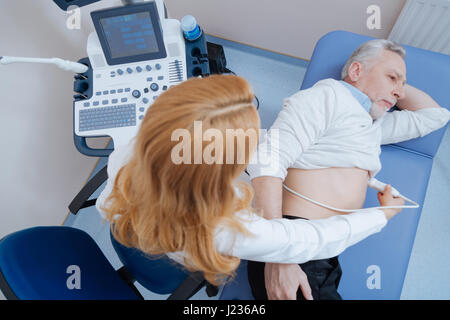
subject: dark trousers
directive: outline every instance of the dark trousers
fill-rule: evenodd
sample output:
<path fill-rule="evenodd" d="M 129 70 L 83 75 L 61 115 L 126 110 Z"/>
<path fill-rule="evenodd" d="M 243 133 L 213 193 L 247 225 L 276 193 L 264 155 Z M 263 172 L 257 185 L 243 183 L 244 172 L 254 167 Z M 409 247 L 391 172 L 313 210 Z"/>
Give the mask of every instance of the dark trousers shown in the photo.
<path fill-rule="evenodd" d="M 314 300 L 340 300 L 342 299 L 337 290 L 342 275 L 342 271 L 337 257 L 332 258 L 310 261 L 299 265 L 306 274 L 311 288 Z M 268 299 L 266 291 L 264 275 L 265 263 L 263 262 L 248 261 L 248 265 L 247 269 L 249 282 L 252 290 L 253 295 L 256 300 L 266 300 Z M 297 300 L 305 300 L 300 288 L 297 292 Z M 284 216 L 284 218 L 293 219 L 299 219 L 299 217 L 289 216 Z"/>

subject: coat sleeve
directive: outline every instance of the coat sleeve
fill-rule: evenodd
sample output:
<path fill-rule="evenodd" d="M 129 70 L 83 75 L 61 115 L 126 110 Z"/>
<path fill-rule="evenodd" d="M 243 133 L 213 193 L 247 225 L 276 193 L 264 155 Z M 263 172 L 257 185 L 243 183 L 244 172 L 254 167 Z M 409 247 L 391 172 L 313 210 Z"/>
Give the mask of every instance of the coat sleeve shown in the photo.
<path fill-rule="evenodd" d="M 441 107 L 437 108 L 426 108 L 415 111 L 403 110 L 390 112 L 380 119 L 381 121 L 381 134 L 382 132 L 381 144 L 389 144 L 409 140 L 415 138 L 422 137 L 432 132 L 441 128 L 446 125 L 450 118 L 450 112 L 444 108 Z"/>
<path fill-rule="evenodd" d="M 219 252 L 248 260 L 279 263 L 303 263 L 308 261 L 333 257 L 338 255 L 350 246 L 381 230 L 387 223 L 386 217 L 382 211 L 374 209 L 364 209 L 347 215 L 338 215 L 325 219 L 313 220 L 267 219 L 254 215 L 243 217 L 243 224 L 252 235 L 248 236 L 240 233 L 234 233 L 226 227 L 218 228 L 215 240 Z"/>

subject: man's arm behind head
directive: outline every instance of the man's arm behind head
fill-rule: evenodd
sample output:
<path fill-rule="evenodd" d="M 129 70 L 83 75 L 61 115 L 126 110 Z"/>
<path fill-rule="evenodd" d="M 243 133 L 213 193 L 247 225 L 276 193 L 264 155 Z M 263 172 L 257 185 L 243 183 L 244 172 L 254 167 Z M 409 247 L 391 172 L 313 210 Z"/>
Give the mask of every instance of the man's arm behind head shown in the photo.
<path fill-rule="evenodd" d="M 406 84 L 405 87 L 405 96 L 403 99 L 399 99 L 397 103 L 398 108 L 402 110 L 405 109 L 411 111 L 415 111 L 426 108 L 440 108 L 439 104 L 430 96 L 426 93 L 410 85 Z"/>

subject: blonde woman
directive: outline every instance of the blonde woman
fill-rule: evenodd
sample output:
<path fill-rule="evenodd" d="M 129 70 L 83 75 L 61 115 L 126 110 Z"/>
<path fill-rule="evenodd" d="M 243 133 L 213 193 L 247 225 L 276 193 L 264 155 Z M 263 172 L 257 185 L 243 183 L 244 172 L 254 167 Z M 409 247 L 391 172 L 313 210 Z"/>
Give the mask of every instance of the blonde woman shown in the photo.
<path fill-rule="evenodd" d="M 191 79 L 164 92 L 148 110 L 135 139 L 131 144 L 117 147 L 109 157 L 107 185 L 97 201 L 97 207 L 104 218 L 110 221 L 113 235 L 123 245 L 137 248 L 148 254 L 166 254 L 192 271 L 202 271 L 207 281 L 218 286 L 233 274 L 242 259 L 267 262 L 290 263 L 303 263 L 310 260 L 334 257 L 351 245 L 383 229 L 388 219 L 401 210 L 368 210 L 314 221 L 279 219 L 267 220 L 253 210 L 251 204 L 253 196 L 251 187 L 243 181 L 237 182 L 238 177 L 243 173 L 257 144 L 246 134 L 244 146 L 239 141 L 239 135 L 254 131 L 257 138 L 260 124 L 258 112 L 253 104 L 254 95 L 248 83 L 239 76 L 217 76 Z M 390 193 L 387 189 L 380 198 L 382 205 L 396 204 Z M 197 132 L 199 123 L 203 132 L 214 129 L 215 140 Z M 180 133 L 189 133 L 189 139 L 180 139 Z M 236 130 L 237 135 L 227 135 L 227 130 Z M 206 154 L 212 156 L 216 161 L 204 159 Z M 232 155 L 226 146 L 235 147 Z M 180 163 L 179 156 L 186 161 Z M 179 146 L 183 141 L 185 149 Z M 210 148 L 214 142 L 217 148 Z"/>

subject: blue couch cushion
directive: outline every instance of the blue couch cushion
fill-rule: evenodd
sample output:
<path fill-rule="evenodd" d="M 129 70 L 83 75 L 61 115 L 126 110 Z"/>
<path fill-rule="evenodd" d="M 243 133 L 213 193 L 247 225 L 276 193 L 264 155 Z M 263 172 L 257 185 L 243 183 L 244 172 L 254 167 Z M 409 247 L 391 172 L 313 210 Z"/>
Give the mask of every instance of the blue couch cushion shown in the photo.
<path fill-rule="evenodd" d="M 404 45 L 406 52 L 405 60 L 407 71 L 407 83 L 424 91 L 432 97 L 443 107 L 450 108 L 450 95 L 448 91 L 450 79 L 450 56 L 405 45 Z M 317 81 L 328 78 L 340 79 L 341 70 L 347 60 L 350 56 L 361 44 L 374 38 L 360 35 L 344 31 L 334 31 L 327 34 L 320 39 L 316 45 L 309 65 L 302 84 L 301 89 L 307 89 L 314 85 Z M 432 157 L 436 154 L 445 131 L 445 127 L 422 138 L 419 138 L 399 143 L 396 145 L 418 152 L 423 153 Z"/>
<path fill-rule="evenodd" d="M 344 299 L 399 299 L 401 294 L 411 252 L 414 242 L 416 231 L 420 216 L 433 161 L 432 159 L 415 153 L 400 150 L 394 146 L 382 146 L 381 163 L 386 164 L 377 176 L 379 180 L 390 184 L 402 192 L 405 196 L 418 202 L 422 206 L 416 209 L 405 209 L 389 221 L 386 227 L 380 232 L 349 248 L 340 255 L 339 259 L 342 267 L 343 273 L 338 291 Z M 375 190 L 369 189 L 364 207 L 379 206 Z M 375 287 L 366 281 L 373 283 L 372 274 L 380 280 L 379 287 Z M 375 276 L 375 267 L 380 274 Z"/>

